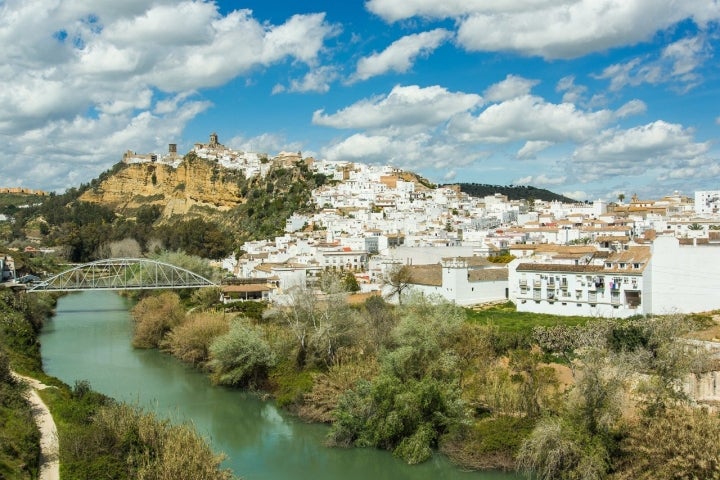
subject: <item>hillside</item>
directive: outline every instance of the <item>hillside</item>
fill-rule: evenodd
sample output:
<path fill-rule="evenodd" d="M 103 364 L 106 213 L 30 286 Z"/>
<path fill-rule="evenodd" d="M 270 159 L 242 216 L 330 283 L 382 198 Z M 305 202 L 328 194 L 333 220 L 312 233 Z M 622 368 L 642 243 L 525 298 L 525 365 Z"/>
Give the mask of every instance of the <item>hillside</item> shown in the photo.
<path fill-rule="evenodd" d="M 326 182 L 325 175 L 312 173 L 302 160 L 292 164 L 278 162 L 269 166 L 266 175 L 247 178 L 240 171 L 223 168 L 213 161 L 198 158 L 193 152 L 184 157 L 177 168 L 157 163 L 119 163 L 88 184 L 43 198 L 42 202 L 14 212 L 15 223 L 3 222 L 0 226 L 0 236 L 6 242 L 31 239 L 44 245 L 61 247 L 61 253 L 73 261 L 85 261 L 106 256 L 114 251 L 128 256 L 139 255 L 141 251 L 160 248 L 211 258 L 222 258 L 239 249 L 243 241 L 270 238 L 283 233 L 286 219 L 293 213 L 312 210 L 311 191 Z"/>
<path fill-rule="evenodd" d="M 281 164 L 273 164 L 266 176 L 255 176 L 247 179 L 241 171 L 224 168 L 213 161 L 202 159 L 191 153 L 185 156 L 177 168 L 166 165 L 153 163 L 119 164 L 92 182 L 79 197 L 80 201 L 101 205 L 124 217 L 134 217 L 141 208 L 156 207 L 159 212 L 158 225 L 183 219 L 199 218 L 215 221 L 240 238 L 253 239 L 282 232 L 287 217 L 297 210 L 307 209 L 311 190 L 325 182 L 325 176 L 311 173 L 304 162 L 297 162 L 294 166 L 288 167 Z"/>
<path fill-rule="evenodd" d="M 133 212 L 143 205 L 156 205 L 161 207 L 163 217 L 170 217 L 176 214 L 185 215 L 198 208 L 206 207 L 219 212 L 227 211 L 246 201 L 242 190 L 246 183 L 244 176 L 236 171 L 225 169 L 212 162 L 200 159 L 192 154 L 187 154 L 177 168 L 162 164 L 152 163 L 118 164 L 111 170 L 92 182 L 79 198 L 82 201 L 104 205 L 117 213 L 125 214 Z"/>
<path fill-rule="evenodd" d="M 518 186 L 512 185 L 506 186 L 472 183 L 451 184 L 459 186 L 462 192 L 475 197 L 480 197 L 490 196 L 498 193 L 507 196 L 509 200 L 531 200 L 558 201 L 566 203 L 576 203 L 576 200 L 555 193 L 545 189 L 538 188 L 531 186 Z M 452 185 L 442 185 L 447 187 Z"/>

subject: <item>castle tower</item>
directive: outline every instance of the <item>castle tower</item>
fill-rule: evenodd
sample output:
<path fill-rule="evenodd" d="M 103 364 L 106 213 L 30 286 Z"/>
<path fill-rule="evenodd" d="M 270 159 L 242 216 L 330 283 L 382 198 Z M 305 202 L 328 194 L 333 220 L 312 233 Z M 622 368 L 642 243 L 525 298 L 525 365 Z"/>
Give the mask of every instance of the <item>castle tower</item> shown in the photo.
<path fill-rule="evenodd" d="M 177 144 L 171 143 L 170 143 L 168 147 L 168 153 L 172 154 L 176 154 L 177 152 Z"/>
<path fill-rule="evenodd" d="M 216 147 L 219 145 L 217 133 L 214 132 L 210 134 L 209 146 L 212 147 Z"/>

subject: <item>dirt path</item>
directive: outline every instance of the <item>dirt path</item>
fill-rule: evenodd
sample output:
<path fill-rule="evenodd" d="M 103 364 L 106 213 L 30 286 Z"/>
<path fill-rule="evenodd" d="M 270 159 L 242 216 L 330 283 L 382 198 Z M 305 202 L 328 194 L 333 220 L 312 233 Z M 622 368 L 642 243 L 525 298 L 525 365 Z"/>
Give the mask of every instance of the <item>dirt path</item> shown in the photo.
<path fill-rule="evenodd" d="M 50 411 L 40 397 L 38 391 L 48 387 L 37 380 L 32 378 L 12 373 L 19 380 L 29 384 L 32 387 L 26 392 L 26 397 L 30 403 L 33 416 L 41 435 L 40 443 L 41 451 L 39 480 L 59 480 L 59 447 L 57 429 Z"/>

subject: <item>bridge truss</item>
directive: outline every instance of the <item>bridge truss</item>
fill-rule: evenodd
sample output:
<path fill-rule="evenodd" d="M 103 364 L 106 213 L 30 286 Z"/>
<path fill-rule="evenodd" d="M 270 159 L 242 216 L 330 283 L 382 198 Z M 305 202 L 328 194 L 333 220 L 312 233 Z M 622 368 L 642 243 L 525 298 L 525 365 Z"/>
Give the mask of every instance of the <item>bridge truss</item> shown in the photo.
<path fill-rule="evenodd" d="M 189 270 L 166 263 L 148 259 L 128 258 L 112 258 L 79 265 L 33 285 L 27 289 L 28 292 L 53 291 L 114 290 L 165 289 L 198 288 L 217 286 L 213 282 Z"/>

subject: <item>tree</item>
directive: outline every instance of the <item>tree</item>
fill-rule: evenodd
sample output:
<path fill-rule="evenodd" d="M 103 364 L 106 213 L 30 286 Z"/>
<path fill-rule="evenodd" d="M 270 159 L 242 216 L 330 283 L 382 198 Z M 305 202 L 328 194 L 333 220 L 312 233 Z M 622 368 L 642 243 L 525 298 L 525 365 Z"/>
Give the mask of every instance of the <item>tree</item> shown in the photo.
<path fill-rule="evenodd" d="M 343 277 L 342 281 L 343 289 L 348 292 L 354 293 L 360 291 L 360 286 L 354 274 L 348 271 Z"/>
<path fill-rule="evenodd" d="M 390 287 L 389 297 L 397 295 L 399 305 L 402 304 L 402 293 L 409 288 L 412 277 L 412 273 L 410 267 L 406 265 L 394 265 L 389 270 L 383 279 L 383 285 Z"/>
<path fill-rule="evenodd" d="M 391 347 L 381 357 L 381 373 L 371 381 L 363 381 L 340 397 L 329 439 L 330 443 L 339 446 L 371 446 L 392 450 L 395 455 L 412 464 L 428 460 L 440 437 L 465 417 L 465 407 L 460 395 L 458 357 L 452 348 L 464 322 L 464 312 L 455 305 L 443 301 L 437 302 L 414 295 L 402 309 L 399 322 L 392 333 Z"/>
<path fill-rule="evenodd" d="M 210 346 L 210 360 L 207 364 L 213 372 L 213 378 L 220 384 L 231 386 L 257 386 L 266 376 L 268 371 L 275 363 L 275 355 L 263 335 L 262 329 L 255 327 L 244 321 L 236 321 L 231 324 L 229 332 L 216 338 Z"/>
<path fill-rule="evenodd" d="M 397 317 L 391 306 L 379 295 L 372 295 L 364 303 L 362 312 L 367 321 L 369 328 L 369 341 L 377 352 L 388 343 L 391 331 L 397 323 Z"/>
<path fill-rule="evenodd" d="M 343 291 L 340 283 L 336 277 L 325 276 L 322 292 L 313 292 L 304 287 L 295 287 L 288 290 L 286 303 L 267 312 L 267 317 L 287 326 L 296 340 L 298 349 L 296 360 L 297 366 L 302 368 L 308 364 L 326 368 L 335 363 L 339 349 L 353 344 L 359 329 L 358 314 L 347 304 L 347 292 Z"/>
<path fill-rule="evenodd" d="M 625 198 L 625 194 L 623 193 L 619 193 L 617 197 L 619 202 L 620 203 L 622 204 Z"/>

